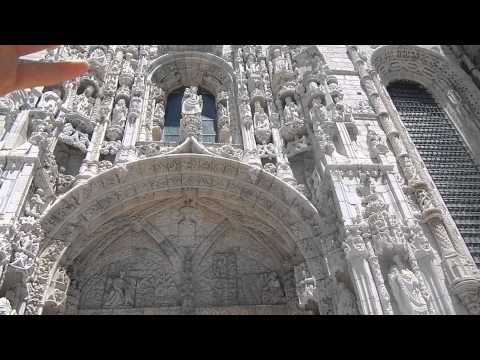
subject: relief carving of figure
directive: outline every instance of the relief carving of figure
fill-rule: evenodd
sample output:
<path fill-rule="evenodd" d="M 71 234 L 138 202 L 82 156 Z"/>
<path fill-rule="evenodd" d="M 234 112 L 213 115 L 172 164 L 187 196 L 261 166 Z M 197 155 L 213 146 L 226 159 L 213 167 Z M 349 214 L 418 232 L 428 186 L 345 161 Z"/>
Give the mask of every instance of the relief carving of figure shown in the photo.
<path fill-rule="evenodd" d="M 338 282 L 338 286 L 336 295 L 337 309 L 337 315 L 358 315 L 358 309 L 356 304 L 355 295 L 347 288 L 343 282 Z"/>
<path fill-rule="evenodd" d="M 401 314 L 406 315 L 427 315 L 428 311 L 427 300 L 422 293 L 420 282 L 416 275 L 404 265 L 403 261 L 400 258 L 398 254 L 393 257 L 394 264 L 391 268 L 388 275 L 389 283 Z"/>
<path fill-rule="evenodd" d="M 106 297 L 105 303 L 105 307 L 111 308 L 128 306 L 129 307 L 134 305 L 133 290 L 132 286 L 128 280 L 125 276 L 126 275 L 124 271 L 121 271 L 119 276 L 111 279 L 111 283 L 110 290 Z"/>
<path fill-rule="evenodd" d="M 268 117 L 260 103 L 258 100 L 255 104 L 254 124 L 255 128 L 255 135 L 257 139 L 260 143 L 265 144 L 270 140 L 271 134 Z"/>

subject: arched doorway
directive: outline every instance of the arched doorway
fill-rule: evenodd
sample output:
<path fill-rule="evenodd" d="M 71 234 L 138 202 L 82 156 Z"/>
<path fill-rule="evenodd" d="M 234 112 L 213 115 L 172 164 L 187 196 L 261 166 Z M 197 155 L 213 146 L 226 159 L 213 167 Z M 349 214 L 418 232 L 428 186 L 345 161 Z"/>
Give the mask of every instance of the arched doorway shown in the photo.
<path fill-rule="evenodd" d="M 29 313 L 42 313 L 44 306 L 47 312 L 56 311 L 70 313 L 223 313 L 270 314 L 291 313 L 297 300 L 293 267 L 304 262 L 313 276 L 323 279 L 327 271 L 319 244 L 323 235 L 322 216 L 307 199 L 293 188 L 266 172 L 236 161 L 212 156 L 186 153 L 149 158 L 114 168 L 73 189 L 53 205 L 41 219 L 46 236 L 30 292 Z M 69 280 L 58 281 L 66 274 Z M 56 310 L 54 304 L 62 306 Z"/>

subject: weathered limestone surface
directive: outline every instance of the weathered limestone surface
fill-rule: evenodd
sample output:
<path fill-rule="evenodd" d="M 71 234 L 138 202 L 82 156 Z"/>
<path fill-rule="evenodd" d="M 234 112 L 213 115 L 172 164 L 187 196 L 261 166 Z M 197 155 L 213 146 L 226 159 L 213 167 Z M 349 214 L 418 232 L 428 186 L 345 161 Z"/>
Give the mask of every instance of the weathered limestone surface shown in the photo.
<path fill-rule="evenodd" d="M 459 49 L 439 46 L 285 45 L 177 45 L 71 45 L 39 55 L 41 61 L 75 58 L 87 59 L 92 66 L 88 74 L 57 86 L 17 91 L 0 99 L 0 314 L 38 315 L 43 314 L 240 314 L 257 315 L 480 314 L 480 274 L 439 193 L 431 179 L 385 88 L 392 80 L 414 80 L 427 88 L 461 131 L 475 158 L 479 159 L 477 122 L 480 114 L 480 92 L 471 77 L 478 72 L 465 73 L 453 59 Z M 171 127 L 166 118 L 172 95 L 183 90 L 178 113 L 178 139 L 166 141 Z M 204 110 L 209 105 L 205 93 L 214 98 L 216 141 L 205 141 Z"/>

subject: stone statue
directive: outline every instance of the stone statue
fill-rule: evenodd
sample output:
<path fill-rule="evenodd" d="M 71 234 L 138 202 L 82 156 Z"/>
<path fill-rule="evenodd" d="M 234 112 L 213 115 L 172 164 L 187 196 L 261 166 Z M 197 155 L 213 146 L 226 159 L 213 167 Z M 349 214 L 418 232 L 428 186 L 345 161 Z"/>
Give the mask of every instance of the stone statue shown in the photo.
<path fill-rule="evenodd" d="M 271 136 L 271 132 L 268 117 L 260 103 L 258 100 L 255 104 L 254 124 L 255 128 L 255 136 L 260 143 L 265 144 L 269 141 Z"/>
<path fill-rule="evenodd" d="M 113 141 L 122 139 L 123 134 L 125 125 L 127 118 L 128 109 L 125 101 L 122 97 L 116 104 L 112 112 L 112 119 L 111 124 L 108 128 L 106 132 L 106 138 Z"/>
<path fill-rule="evenodd" d="M 320 98 L 317 97 L 312 100 L 312 105 L 311 114 L 312 120 L 320 124 L 323 124 L 326 120 L 327 122 L 327 111 L 325 106 L 322 102 Z"/>
<path fill-rule="evenodd" d="M 367 135 L 367 140 L 371 156 L 374 158 L 378 157 L 380 155 L 384 155 L 388 152 L 388 148 L 386 144 L 384 143 L 382 139 L 374 130 L 370 129 L 369 128 Z"/>
<path fill-rule="evenodd" d="M 93 93 L 94 95 L 95 90 L 93 86 L 89 85 L 90 86 L 87 86 L 82 94 L 77 96 L 74 105 L 74 110 L 78 111 L 81 114 L 87 117 L 89 117 L 91 114 L 93 108 L 94 102 Z"/>
<path fill-rule="evenodd" d="M 426 210 L 434 207 L 432 198 L 428 191 L 425 189 L 421 189 L 415 193 L 418 200 L 420 207 L 422 210 Z"/>
<path fill-rule="evenodd" d="M 114 278 L 111 282 L 111 287 L 110 291 L 106 297 L 105 306 L 110 308 L 126 306 L 134 306 L 134 301 L 132 292 L 132 288 L 128 281 L 125 277 L 125 272 L 121 271 L 119 276 Z"/>
<path fill-rule="evenodd" d="M 153 116 L 153 122 L 154 126 L 158 126 L 162 128 L 164 127 L 165 118 L 164 120 L 165 111 L 164 106 L 162 102 L 158 102 L 155 106 L 155 108 Z"/>
<path fill-rule="evenodd" d="M 126 105 L 126 103 L 124 99 L 119 99 L 114 108 L 112 114 L 112 125 L 115 125 L 124 126 L 126 122 L 126 120 L 128 109 Z"/>
<path fill-rule="evenodd" d="M 203 100 L 201 96 L 197 94 L 198 87 L 191 87 L 185 89 L 184 95 L 182 99 L 182 114 L 186 114 L 191 115 L 201 114 L 203 107 Z"/>
<path fill-rule="evenodd" d="M 303 120 L 300 116 L 298 109 L 298 107 L 291 97 L 287 96 L 285 99 L 284 116 L 284 125 L 281 127 L 280 132 L 283 138 L 288 142 L 300 139 L 306 131 Z"/>
<path fill-rule="evenodd" d="M 45 204 L 43 200 L 42 201 L 43 190 L 39 188 L 38 188 L 35 194 L 33 194 L 30 200 L 26 203 L 25 208 L 25 213 L 27 216 L 31 216 L 35 218 L 39 217 L 42 210 L 44 204 Z"/>
<path fill-rule="evenodd" d="M 203 107 L 203 100 L 201 96 L 197 94 L 197 87 L 192 87 L 190 88 L 186 88 L 182 100 L 182 118 L 180 123 L 181 125 L 181 138 L 182 140 L 190 136 L 200 137 L 201 133 L 201 114 Z"/>
<path fill-rule="evenodd" d="M 347 288 L 343 282 L 338 282 L 337 294 L 336 298 L 337 304 L 337 315 L 358 315 L 358 311 L 354 294 Z"/>
<path fill-rule="evenodd" d="M 0 300 L 0 315 L 17 315 L 16 310 L 12 309 L 12 307 L 9 300 L 5 297 L 1 297 Z"/>
<path fill-rule="evenodd" d="M 285 103 L 284 112 L 285 122 L 290 122 L 295 121 L 295 120 L 300 118 L 300 115 L 299 115 L 297 106 L 290 96 L 287 96 L 285 99 L 286 105 Z"/>
<path fill-rule="evenodd" d="M 70 188 L 73 184 L 75 180 L 75 176 L 65 174 L 66 169 L 62 165 L 59 169 L 58 179 L 57 180 L 56 187 L 57 193 L 61 194 L 64 193 L 70 189 Z"/>
<path fill-rule="evenodd" d="M 287 59 L 284 58 L 282 54 L 280 49 L 275 49 L 273 53 L 273 57 L 272 64 L 273 62 L 274 73 L 278 73 L 286 71 L 288 71 L 288 64 Z"/>
<path fill-rule="evenodd" d="M 79 130 L 75 129 L 71 123 L 66 123 L 61 134 L 59 135 L 59 139 L 63 141 L 66 144 L 78 149 L 84 153 L 87 151 L 90 141 L 87 134 L 85 134 Z"/>
<path fill-rule="evenodd" d="M 246 67 L 249 74 L 251 77 L 254 73 L 255 74 L 259 73 L 259 67 L 257 63 L 255 61 L 254 56 L 250 54 L 247 59 Z"/>
<path fill-rule="evenodd" d="M 393 256 L 394 265 L 391 268 L 388 275 L 389 283 L 401 314 L 406 315 L 427 315 L 428 313 L 427 299 L 422 295 L 420 281 L 414 273 L 406 267 L 398 255 Z"/>

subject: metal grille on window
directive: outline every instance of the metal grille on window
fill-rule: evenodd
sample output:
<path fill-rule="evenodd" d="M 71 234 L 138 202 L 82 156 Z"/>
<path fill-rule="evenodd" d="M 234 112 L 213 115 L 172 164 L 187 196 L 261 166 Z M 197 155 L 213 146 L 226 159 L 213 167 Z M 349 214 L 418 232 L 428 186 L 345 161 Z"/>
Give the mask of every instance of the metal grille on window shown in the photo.
<path fill-rule="evenodd" d="M 388 86 L 388 91 L 399 114 L 426 166 L 476 263 L 480 268 L 480 168 L 475 164 L 458 131 L 447 115 L 438 105 L 431 95 L 420 85 L 412 82 L 398 81 Z"/>

